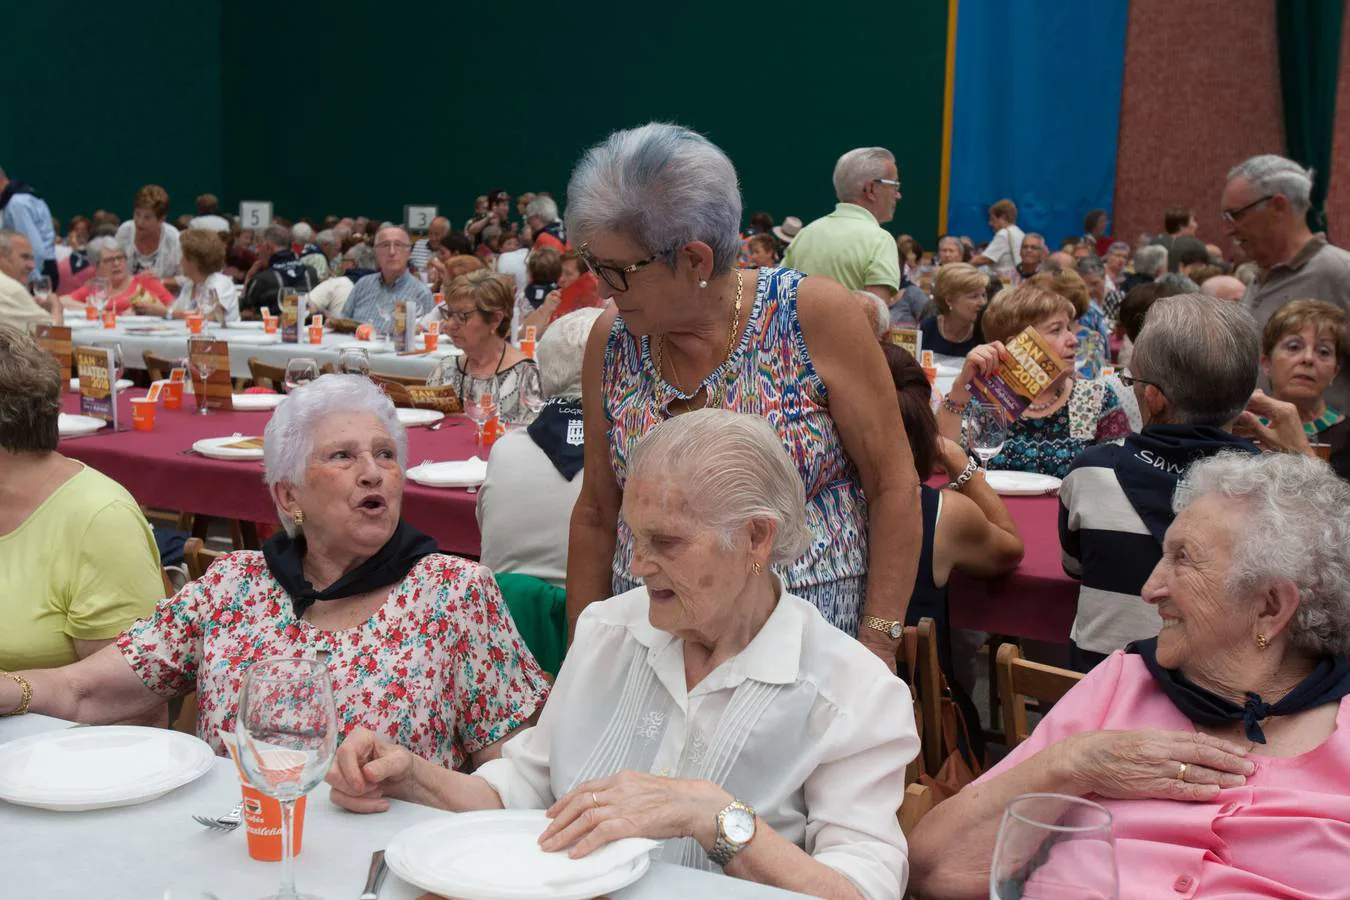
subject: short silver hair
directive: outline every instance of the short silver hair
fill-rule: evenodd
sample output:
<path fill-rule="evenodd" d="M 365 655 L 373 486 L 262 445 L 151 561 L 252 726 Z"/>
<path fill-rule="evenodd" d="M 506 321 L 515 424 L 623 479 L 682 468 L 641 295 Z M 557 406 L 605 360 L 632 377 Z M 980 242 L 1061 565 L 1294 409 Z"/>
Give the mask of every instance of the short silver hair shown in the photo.
<path fill-rule="evenodd" d="M 1199 293 L 1199 287 L 1194 281 L 1184 274 L 1179 272 L 1168 272 L 1156 280 L 1160 285 L 1176 289 L 1185 293 Z"/>
<path fill-rule="evenodd" d="M 713 249 L 713 276 L 730 271 L 739 252 L 742 203 L 735 168 L 725 153 L 702 135 L 674 124 L 655 123 L 614 133 L 587 151 L 573 172 L 568 187 L 565 228 L 574 244 L 584 244 L 602 230 L 627 235 L 649 253 L 660 254 L 673 270 L 676 249 L 692 241 L 703 241 Z"/>
<path fill-rule="evenodd" d="M 316 234 L 313 241 L 321 247 L 327 245 L 336 246 L 339 242 L 336 234 L 333 229 L 323 229 Z"/>
<path fill-rule="evenodd" d="M 310 225 L 304 222 L 299 222 L 292 226 L 291 233 L 292 239 L 298 243 L 309 243 L 313 241 L 314 237 L 314 230 Z"/>
<path fill-rule="evenodd" d="M 950 235 L 945 235 L 940 238 L 937 245 L 939 249 L 945 244 L 954 244 L 962 253 L 964 256 L 964 246 L 958 237 L 948 234 Z"/>
<path fill-rule="evenodd" d="M 345 252 L 344 256 L 354 261 L 359 269 L 374 269 L 378 265 L 372 247 L 367 243 L 361 242 L 354 245 Z"/>
<path fill-rule="evenodd" d="M 1129 242 L 1117 240 L 1112 242 L 1107 249 L 1107 254 L 1109 254 L 1118 251 L 1124 251 L 1128 255 L 1131 249 Z"/>
<path fill-rule="evenodd" d="M 547 225 L 559 222 L 559 215 L 556 202 L 550 197 L 540 196 L 530 201 L 526 206 L 525 214 L 527 218 L 537 216 Z"/>
<path fill-rule="evenodd" d="M 1130 359 L 1130 372 L 1155 384 L 1168 401 L 1175 419 L 1184 424 L 1219 427 L 1229 424 L 1242 412 L 1256 386 L 1260 351 L 1260 332 L 1252 316 L 1239 305 L 1197 292 L 1161 298 L 1150 306 Z"/>
<path fill-rule="evenodd" d="M 864 312 L 873 331 L 879 339 L 884 337 L 890 331 L 890 309 L 886 302 L 876 294 L 868 290 L 860 289 L 851 292 L 861 302 Z"/>
<path fill-rule="evenodd" d="M 1203 496 L 1217 496 L 1245 505 L 1245 514 L 1231 517 L 1239 526 L 1227 583 L 1229 596 L 1249 600 L 1274 584 L 1292 583 L 1301 601 L 1288 629 L 1292 648 L 1317 658 L 1350 652 L 1350 486 L 1320 460 L 1298 454 L 1269 453 L 1256 456 L 1228 451 L 1195 463 L 1179 484 L 1172 503 L 1177 514 Z"/>
<path fill-rule="evenodd" d="M 810 542 L 805 516 L 805 492 L 798 470 L 788 455 L 778 434 L 763 418 L 717 408 L 702 409 L 668 419 L 649 431 L 638 443 L 629 461 L 628 491 L 634 482 L 655 477 L 668 478 L 680 486 L 696 520 L 717 531 L 724 546 L 730 547 L 735 532 L 754 519 L 770 519 L 776 523 L 777 531 L 770 557 L 771 564 L 790 562 L 802 554 Z"/>
<path fill-rule="evenodd" d="M 542 390 L 545 397 L 575 399 L 582 397 L 582 363 L 588 339 L 595 321 L 604 311 L 599 308 L 585 308 L 565 315 L 549 325 L 537 344 L 537 356 Z"/>
<path fill-rule="evenodd" d="M 1263 195 L 1284 195 L 1295 212 L 1305 212 L 1310 208 L 1312 186 L 1315 173 L 1312 169 L 1306 169 L 1292 160 L 1273 154 L 1266 154 L 1249 158 L 1231 169 L 1226 177 L 1229 182 L 1241 178 L 1249 182 Z"/>
<path fill-rule="evenodd" d="M 1101 276 L 1105 276 L 1105 265 L 1102 259 L 1094 255 L 1091 255 L 1078 260 L 1075 264 L 1075 270 L 1079 275 L 1088 274 L 1095 274 Z"/>
<path fill-rule="evenodd" d="M 333 414 L 366 413 L 376 418 L 396 443 L 400 471 L 407 466 L 407 435 L 399 421 L 392 401 L 369 379 L 360 375 L 325 374 L 290 394 L 276 409 L 264 430 L 264 483 L 270 487 L 281 482 L 303 486 L 308 461 L 313 449 L 313 432 L 320 421 Z M 278 514 L 287 533 L 294 536 L 299 530 L 295 522 L 278 506 Z"/>
<path fill-rule="evenodd" d="M 1133 262 L 1134 272 L 1138 274 L 1156 278 L 1160 270 L 1166 268 L 1168 257 L 1168 249 L 1161 245 L 1151 244 L 1142 247 L 1135 251 Z"/>
<path fill-rule="evenodd" d="M 837 198 L 841 202 L 850 202 L 860 197 L 868 184 L 878 179 L 886 177 L 887 164 L 895 162 L 893 152 L 881 147 L 854 148 L 842 155 L 837 162 L 833 174 L 833 184 Z"/>
<path fill-rule="evenodd" d="M 101 261 L 102 255 L 109 250 L 123 250 L 122 245 L 113 237 L 104 236 L 90 240 L 86 246 L 85 251 L 91 265 L 96 267 Z"/>

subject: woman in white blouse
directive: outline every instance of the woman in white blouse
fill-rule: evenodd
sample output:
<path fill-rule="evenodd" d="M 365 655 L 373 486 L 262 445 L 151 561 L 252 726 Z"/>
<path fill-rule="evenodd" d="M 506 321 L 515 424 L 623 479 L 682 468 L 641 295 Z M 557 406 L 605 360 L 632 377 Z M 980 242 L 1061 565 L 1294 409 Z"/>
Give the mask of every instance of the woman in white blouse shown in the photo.
<path fill-rule="evenodd" d="M 219 323 L 230 323 L 239 321 L 238 289 L 231 278 L 222 273 L 225 261 L 225 244 L 215 232 L 199 229 L 190 229 L 181 233 L 180 238 L 182 276 L 179 297 L 167 309 L 159 304 L 139 304 L 136 308 L 138 313 L 153 315 L 168 315 L 178 319 L 185 318 L 189 313 L 200 311 Z M 215 292 L 214 300 L 210 296 L 211 291 Z"/>
<path fill-rule="evenodd" d="M 117 230 L 116 239 L 126 252 L 129 269 L 132 275 L 148 272 L 156 277 L 171 291 L 179 289 L 178 279 L 182 272 L 178 229 L 165 221 L 169 204 L 169 196 L 163 188 L 157 185 L 146 185 L 135 193 L 133 219 L 122 223 Z"/>
<path fill-rule="evenodd" d="M 444 769 L 365 732 L 348 736 L 328 777 L 335 803 L 356 812 L 382 812 L 390 797 L 451 809 L 546 808 L 554 821 L 541 837 L 543 849 L 583 856 L 614 840 L 635 836 L 664 840 L 660 858 L 821 897 L 901 898 L 908 876 L 906 844 L 896 819 L 907 765 L 918 752 L 909 691 L 873 653 L 828 623 L 810 603 L 785 592 L 770 567 L 795 560 L 808 539 L 801 478 L 771 426 L 761 419 L 714 408 L 678 416 L 651 430 L 634 452 L 622 511 L 636 538 L 632 572 L 644 586 L 587 608 L 578 621 L 574 641 L 540 721 L 504 744 L 502 756 L 469 775 Z"/>

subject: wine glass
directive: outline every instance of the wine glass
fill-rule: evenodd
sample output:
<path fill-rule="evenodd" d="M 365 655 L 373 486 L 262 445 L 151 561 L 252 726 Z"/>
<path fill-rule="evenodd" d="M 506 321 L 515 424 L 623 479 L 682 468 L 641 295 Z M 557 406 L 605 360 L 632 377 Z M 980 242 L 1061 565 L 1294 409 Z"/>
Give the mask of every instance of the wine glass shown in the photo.
<path fill-rule="evenodd" d="M 547 399 L 544 395 L 539 371 L 537 367 L 532 365 L 522 366 L 518 388 L 522 405 L 528 413 L 527 422 L 533 422 L 547 403 Z"/>
<path fill-rule="evenodd" d="M 109 284 L 106 278 L 100 277 L 94 277 L 89 283 L 91 289 L 89 300 L 101 318 L 109 298 Z"/>
<path fill-rule="evenodd" d="M 245 673 L 239 695 L 235 728 L 241 768 L 250 785 L 262 793 L 280 801 L 282 816 L 282 873 L 280 889 L 267 900 L 314 900 L 311 895 L 298 895 L 295 890 L 293 864 L 293 815 L 295 802 L 320 783 L 333 762 L 337 744 L 337 719 L 330 678 L 325 663 L 317 660 L 272 658 L 256 662 Z"/>
<path fill-rule="evenodd" d="M 476 439 L 478 443 L 482 443 L 484 438 L 484 428 L 486 424 L 495 414 L 495 402 L 491 394 L 484 394 L 476 400 L 472 399 L 466 405 L 465 412 L 470 420 L 476 425 Z"/>
<path fill-rule="evenodd" d="M 1041 793 L 1018 796 L 1007 806 L 1000 824 L 990 876 L 990 900 L 1010 900 L 1071 897 L 1075 900 L 1115 900 L 1118 893 L 1118 876 L 1110 812 L 1097 803 L 1068 795 Z"/>
<path fill-rule="evenodd" d="M 31 281 L 31 292 L 36 300 L 45 307 L 50 297 L 52 289 L 51 277 L 44 275 L 34 275 Z"/>
<path fill-rule="evenodd" d="M 338 362 L 338 369 L 345 374 L 355 374 L 369 376 L 370 366 L 368 351 L 363 347 L 344 347 L 339 351 Z"/>
<path fill-rule="evenodd" d="M 988 404 L 973 404 L 966 410 L 965 427 L 967 442 L 971 449 L 981 461 L 983 467 L 987 470 L 990 460 L 1000 453 L 1007 439 L 1007 430 L 1001 409 Z"/>
<path fill-rule="evenodd" d="M 199 356 L 192 360 L 192 369 L 199 377 L 201 381 L 201 387 L 196 396 L 199 415 L 209 415 L 210 411 L 206 404 L 209 377 L 216 371 L 209 357 Z"/>
<path fill-rule="evenodd" d="M 374 332 L 374 341 L 382 348 L 388 345 L 392 337 L 393 323 L 394 319 L 392 309 L 381 309 L 376 311 L 372 324 Z"/>
<path fill-rule="evenodd" d="M 319 365 L 315 359 L 304 357 L 295 357 L 288 361 L 284 375 L 284 387 L 288 394 L 318 378 L 320 373 Z"/>
<path fill-rule="evenodd" d="M 114 388 L 117 381 L 122 380 L 125 369 L 125 359 L 123 350 L 120 343 L 113 343 L 105 347 L 111 352 L 111 358 L 115 374 L 114 377 Z"/>
<path fill-rule="evenodd" d="M 221 310 L 218 293 L 213 287 L 203 285 L 198 302 L 198 310 L 204 319 L 203 328 L 214 321 Z"/>

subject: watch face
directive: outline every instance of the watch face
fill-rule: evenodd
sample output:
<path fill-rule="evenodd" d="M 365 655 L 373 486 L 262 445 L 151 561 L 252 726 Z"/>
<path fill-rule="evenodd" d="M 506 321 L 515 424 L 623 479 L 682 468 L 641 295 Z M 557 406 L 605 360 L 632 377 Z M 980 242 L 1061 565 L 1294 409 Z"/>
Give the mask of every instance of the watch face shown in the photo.
<path fill-rule="evenodd" d="M 897 622 L 890 627 L 889 634 L 892 639 L 899 639 L 903 634 L 903 623 Z"/>
<path fill-rule="evenodd" d="M 753 814 L 746 810 L 738 808 L 733 808 L 725 813 L 723 820 L 723 830 L 727 839 L 736 844 L 743 844 L 747 842 L 755 835 L 755 819 Z"/>

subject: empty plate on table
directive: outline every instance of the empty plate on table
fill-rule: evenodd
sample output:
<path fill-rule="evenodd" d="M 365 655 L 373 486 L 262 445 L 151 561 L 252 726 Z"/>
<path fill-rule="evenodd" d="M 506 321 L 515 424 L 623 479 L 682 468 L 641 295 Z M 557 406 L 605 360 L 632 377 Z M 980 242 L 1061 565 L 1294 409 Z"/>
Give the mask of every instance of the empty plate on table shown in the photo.
<path fill-rule="evenodd" d="M 137 804 L 152 800 L 207 773 L 216 759 L 209 745 L 193 736 L 165 729 L 130 726 L 105 726 L 69 729 L 32 735 L 0 745 L 0 798 L 16 804 L 63 811 L 75 811 Z"/>
<path fill-rule="evenodd" d="M 1056 493 L 1061 485 L 1061 479 L 1051 476 L 1029 472 L 992 470 L 986 472 L 985 477 L 988 484 L 1000 495 L 1015 496 L 1034 496 Z"/>
<path fill-rule="evenodd" d="M 237 435 L 199 440 L 192 445 L 192 449 L 203 456 L 224 460 L 262 460 L 264 456 L 261 437 L 250 437 Z"/>
<path fill-rule="evenodd" d="M 252 331 L 263 332 L 265 327 L 265 323 L 261 321 L 251 320 L 240 320 L 235 322 L 227 323 L 224 327 L 229 330 Z"/>
<path fill-rule="evenodd" d="M 351 347 L 366 349 L 368 353 L 374 354 L 378 353 L 393 352 L 394 346 L 392 341 L 378 341 L 353 339 L 341 340 L 324 347 L 325 350 L 339 351 L 344 348 Z"/>
<path fill-rule="evenodd" d="M 101 419 L 75 414 L 60 413 L 58 419 L 58 429 L 60 437 L 64 437 L 91 434 L 110 424 Z"/>
<path fill-rule="evenodd" d="M 580 859 L 570 859 L 566 852 L 545 853 L 538 847 L 538 838 L 550 821 L 541 810 L 496 810 L 448 815 L 414 825 L 396 834 L 386 846 L 385 861 L 400 878 L 418 887 L 444 896 L 475 900 L 581 900 L 626 887 L 643 876 L 649 868 L 651 851 L 660 845 L 655 841 L 635 837 L 616 841 Z"/>
<path fill-rule="evenodd" d="M 218 331 L 214 335 L 231 343 L 247 345 L 267 345 L 280 344 L 282 340 L 282 335 L 278 333 L 268 334 L 260 332 L 244 331 L 225 333 Z"/>
<path fill-rule="evenodd" d="M 117 316 L 117 321 L 121 324 L 150 324 L 155 323 L 163 325 L 167 322 L 164 316 L 158 316 L 135 314 L 125 314 Z"/>
<path fill-rule="evenodd" d="M 67 317 L 63 323 L 67 327 L 73 330 L 81 330 L 100 327 L 100 323 L 96 320 L 90 320 L 83 318 L 74 318 L 72 312 L 67 310 Z"/>
<path fill-rule="evenodd" d="M 119 392 L 127 389 L 133 386 L 133 382 L 127 379 L 119 379 L 115 384 L 115 391 Z M 69 384 L 70 390 L 74 391 L 79 389 L 79 378 L 71 378 Z"/>
<path fill-rule="evenodd" d="M 272 410 L 286 400 L 285 394 L 259 394 L 234 394 L 232 398 L 233 409 L 241 411 L 253 411 Z"/>
<path fill-rule="evenodd" d="M 436 487 L 478 487 L 485 480 L 487 463 L 476 456 L 467 460 L 436 462 L 427 462 L 408 470 L 406 476 L 411 480 L 422 485 Z"/>
<path fill-rule="evenodd" d="M 445 413 L 435 410 L 408 408 L 397 408 L 396 412 L 399 422 L 405 427 L 415 427 L 429 425 L 439 421 L 445 417 Z"/>

